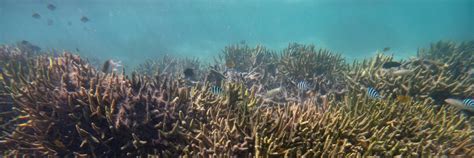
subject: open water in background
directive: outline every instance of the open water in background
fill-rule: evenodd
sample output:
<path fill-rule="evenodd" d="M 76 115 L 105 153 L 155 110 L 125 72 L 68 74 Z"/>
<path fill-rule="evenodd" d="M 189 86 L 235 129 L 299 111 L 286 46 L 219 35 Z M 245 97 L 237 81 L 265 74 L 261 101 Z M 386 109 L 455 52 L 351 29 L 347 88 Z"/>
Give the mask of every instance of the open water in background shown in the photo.
<path fill-rule="evenodd" d="M 344 54 L 348 59 L 361 58 L 373 55 L 376 50 L 391 47 L 389 52 L 400 58 L 414 55 L 419 47 L 428 47 L 429 43 L 441 40 L 450 40 L 461 41 L 474 39 L 474 0 L 0 0 L 0 44 L 11 44 L 21 40 L 26 40 L 44 49 L 55 48 L 73 50 L 79 49 L 80 53 L 86 56 L 97 56 L 104 60 L 110 58 L 118 59 L 131 66 L 139 63 L 148 58 L 153 58 L 165 54 L 177 54 L 183 56 L 194 56 L 205 60 L 217 55 L 226 45 L 245 40 L 249 45 L 262 44 L 275 50 L 280 50 L 287 46 L 289 42 L 310 43 Z M 80 21 L 81 16 L 87 16 L 90 20 L 87 24 Z M 58 7 L 53 12 L 46 7 L 50 3 Z M 34 12 L 41 14 L 41 19 L 31 18 Z M 52 25 L 47 25 L 48 18 L 54 21 Z"/>

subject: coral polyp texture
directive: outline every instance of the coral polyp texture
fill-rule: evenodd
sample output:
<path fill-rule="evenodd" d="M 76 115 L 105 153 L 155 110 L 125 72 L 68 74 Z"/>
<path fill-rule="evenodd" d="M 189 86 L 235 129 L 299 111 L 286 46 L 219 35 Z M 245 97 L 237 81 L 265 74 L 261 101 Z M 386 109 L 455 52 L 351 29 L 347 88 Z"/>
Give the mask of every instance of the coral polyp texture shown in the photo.
<path fill-rule="evenodd" d="M 21 54 L 12 58 L 1 58 L 1 123 L 0 146 L 1 154 L 8 157 L 22 156 L 35 157 L 238 157 L 361 157 L 374 156 L 391 157 L 474 156 L 474 133 L 472 129 L 472 117 L 458 114 L 459 110 L 442 102 L 437 102 L 432 92 L 442 91 L 454 96 L 473 97 L 472 80 L 466 71 L 455 76 L 454 64 L 459 53 L 443 56 L 436 55 L 434 49 L 422 57 L 401 61 L 398 68 L 385 68 L 385 63 L 394 61 L 393 57 L 381 54 L 362 61 L 356 61 L 353 65 L 346 64 L 341 56 L 324 49 L 317 49 L 311 45 L 291 44 L 279 54 L 262 46 L 251 47 L 243 44 L 226 47 L 214 64 L 203 68 L 201 61 L 168 56 L 162 59 L 147 61 L 130 74 L 121 71 L 103 72 L 79 56 L 68 52 L 54 56 L 46 54 L 26 55 L 29 50 L 6 46 L 0 49 L 2 55 Z M 469 43 L 458 44 L 442 44 L 443 50 L 465 51 L 470 47 Z M 366 94 L 369 87 L 380 92 L 380 98 L 373 98 L 373 93 Z M 462 61 L 467 65 L 473 61 Z"/>

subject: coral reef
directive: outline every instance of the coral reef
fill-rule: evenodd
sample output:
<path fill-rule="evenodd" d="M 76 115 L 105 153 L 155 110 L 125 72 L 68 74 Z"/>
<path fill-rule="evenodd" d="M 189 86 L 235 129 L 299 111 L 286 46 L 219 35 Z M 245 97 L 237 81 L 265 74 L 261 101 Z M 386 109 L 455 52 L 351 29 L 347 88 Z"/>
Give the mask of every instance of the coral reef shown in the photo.
<path fill-rule="evenodd" d="M 456 77 L 451 75 L 449 71 L 449 67 L 444 66 L 444 64 L 430 64 L 429 66 L 425 63 L 417 59 L 402 62 L 401 69 L 409 72 L 405 75 L 398 75 L 394 73 L 399 70 L 384 70 L 382 67 L 383 63 L 394 60 L 392 56 L 388 56 L 381 54 L 379 54 L 372 58 L 364 60 L 361 62 L 356 62 L 351 66 L 351 71 L 345 73 L 346 79 L 350 86 L 350 91 L 359 91 L 360 93 L 364 93 L 366 87 L 374 87 L 387 97 L 395 97 L 401 95 L 406 95 L 421 100 L 428 99 L 431 92 L 438 91 L 446 91 L 453 95 L 464 96 L 474 96 L 474 80 L 466 74 Z"/>
<path fill-rule="evenodd" d="M 239 90 L 239 86 L 229 87 L 229 94 L 221 98 L 194 96 L 202 99 L 198 104 L 207 117 L 207 121 L 193 121 L 198 123 L 196 133 L 188 137 L 192 140 L 185 151 L 186 156 L 198 155 L 204 157 L 227 157 L 231 156 L 244 157 L 262 157 L 275 156 L 280 157 L 285 156 L 289 157 L 362 156 L 413 156 L 474 155 L 472 139 L 473 132 L 463 118 L 456 115 L 453 109 L 443 109 L 442 112 L 436 113 L 423 102 L 403 104 L 395 101 L 377 102 L 367 100 L 364 95 L 350 94 L 357 97 L 346 97 L 346 101 L 342 104 L 331 104 L 327 100 L 325 105 L 303 104 L 291 104 L 286 106 L 264 107 L 254 106 L 261 101 L 252 97 L 251 92 Z M 240 99 L 231 99 L 232 94 L 241 95 Z"/>
<path fill-rule="evenodd" d="M 343 59 L 340 54 L 336 54 L 324 49 L 318 49 L 313 45 L 304 45 L 293 43 L 282 51 L 279 67 L 281 71 L 281 74 L 289 77 L 296 80 L 302 80 L 310 78 L 317 76 L 332 76 L 337 77 L 336 73 L 337 74 L 347 69 Z"/>
<path fill-rule="evenodd" d="M 189 68 L 194 70 L 196 75 L 196 79 L 201 79 L 202 77 L 201 75 L 203 70 L 202 69 L 202 65 L 200 61 L 196 58 L 178 58 L 167 55 L 166 55 L 159 59 L 149 59 L 135 68 L 134 72 L 148 76 L 164 75 L 167 74 L 172 76 L 176 78 L 181 77 L 183 77 L 183 73 L 185 69 Z"/>
<path fill-rule="evenodd" d="M 449 41 L 441 41 L 431 44 L 430 48 L 424 48 L 419 50 L 417 54 L 419 58 L 424 59 L 424 62 L 431 61 L 446 63 L 448 67 L 449 72 L 455 78 L 457 78 L 468 72 L 474 68 L 474 41 L 468 41 L 460 43 Z"/>
<path fill-rule="evenodd" d="M 281 53 L 279 64 L 280 76 L 287 78 L 292 85 L 297 85 L 300 81 L 308 82 L 308 89 L 317 96 L 324 95 L 335 95 L 340 99 L 347 90 L 342 73 L 347 70 L 348 66 L 340 54 L 334 53 L 325 49 L 318 49 L 313 45 L 304 45 L 292 43 Z M 295 86 L 291 86 L 286 89 L 295 92 L 289 94 L 297 94 L 295 93 L 301 90 Z"/>
<path fill-rule="evenodd" d="M 382 68 L 384 63 L 394 61 L 392 56 L 379 55 L 348 66 L 340 55 L 309 45 L 290 44 L 280 55 L 262 46 L 250 47 L 244 44 L 234 45 L 225 48 L 215 64 L 205 68 L 197 59 L 182 59 L 169 56 L 154 60 L 148 60 L 129 75 L 115 72 L 104 73 L 79 56 L 69 53 L 54 56 L 46 54 L 32 56 L 24 55 L 21 49 L 7 46 L 0 48 L 0 54 L 9 57 L 0 59 L 2 74 L 0 89 L 2 128 L 0 136 L 0 149 L 3 156 L 70 157 L 265 157 L 356 157 L 378 156 L 391 157 L 474 156 L 474 135 L 472 119 L 458 114 L 458 110 L 449 106 L 431 107 L 435 104 L 445 104 L 432 100 L 433 93 L 439 91 L 439 97 L 446 94 L 468 97 L 473 97 L 473 81 L 467 72 L 455 75 L 458 52 L 447 56 L 438 56 L 435 50 L 464 52 L 471 49 L 468 43 L 460 44 L 440 44 L 426 52 L 421 50 L 418 58 L 402 61 L 397 69 Z M 374 87 L 384 98 L 374 99 L 366 94 L 366 87 Z M 472 61 L 463 61 L 462 64 L 472 64 Z M 397 96 L 405 96 L 410 98 L 401 99 Z"/>
<path fill-rule="evenodd" d="M 261 67 L 265 68 L 270 67 L 276 67 L 275 62 L 277 58 L 275 53 L 260 45 L 257 45 L 254 49 L 245 44 L 235 44 L 233 45 L 226 46 L 216 60 L 216 62 L 228 69 L 233 69 L 239 72 L 250 72 L 257 68 Z"/>
<path fill-rule="evenodd" d="M 20 85 L 22 78 L 18 78 L 18 74 L 28 73 L 28 60 L 39 52 L 30 52 L 24 51 L 29 47 L 23 46 L 30 43 L 24 42 L 18 42 L 20 43 L 16 46 L 1 45 L 0 48 L 0 137 L 4 136 L 4 134 L 10 132 L 14 129 L 16 124 L 23 122 L 18 117 L 18 113 L 14 109 L 14 104 L 13 100 L 12 95 L 8 92 L 7 87 L 13 85 Z M 0 151 L 2 151 L 3 147 L 0 147 Z"/>
<path fill-rule="evenodd" d="M 176 85 L 164 79 L 149 81 L 146 77 L 132 76 L 132 80 L 127 80 L 124 75 L 98 73 L 76 55 L 66 54 L 55 59 L 62 62 L 54 62 L 52 68 L 44 64 L 48 58 L 36 58 L 38 65 L 32 67 L 37 74 L 30 76 L 30 82 L 24 87 L 12 87 L 15 101 L 21 114 L 29 120 L 22 124 L 10 135 L 6 136 L 5 144 L 12 149 L 11 153 L 34 154 L 65 156 L 81 156 L 85 154 L 95 157 L 119 157 L 151 154 L 172 155 L 179 152 L 180 148 L 177 143 L 182 137 L 173 134 L 178 123 L 179 112 L 185 112 L 186 104 L 186 90 L 178 89 Z"/>

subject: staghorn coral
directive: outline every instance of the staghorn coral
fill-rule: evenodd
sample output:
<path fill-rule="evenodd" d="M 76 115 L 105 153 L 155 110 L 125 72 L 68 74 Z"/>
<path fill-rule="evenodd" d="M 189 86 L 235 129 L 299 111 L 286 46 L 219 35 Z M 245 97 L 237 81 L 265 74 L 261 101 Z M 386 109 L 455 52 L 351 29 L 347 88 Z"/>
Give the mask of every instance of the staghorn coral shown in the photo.
<path fill-rule="evenodd" d="M 406 75 L 402 76 L 393 75 L 392 72 L 382 69 L 382 64 L 393 60 L 393 56 L 388 56 L 381 54 L 379 54 L 372 58 L 364 60 L 361 62 L 354 62 L 350 72 L 345 73 L 346 79 L 350 86 L 350 90 L 365 94 L 365 87 L 374 87 L 379 90 L 382 94 L 388 97 L 390 96 L 394 97 L 398 95 L 407 95 L 420 100 L 428 99 L 430 93 L 438 90 L 447 91 L 453 95 L 464 96 L 474 96 L 474 80 L 465 74 L 457 77 L 451 75 L 448 67 L 434 64 L 427 66 L 418 60 L 403 61 L 401 68 L 412 71 L 412 72 Z"/>
<path fill-rule="evenodd" d="M 314 45 L 303 45 L 295 43 L 292 43 L 282 52 L 279 63 L 280 77 L 287 82 L 289 86 L 285 87 L 289 91 L 289 94 L 298 94 L 300 90 L 297 86 L 298 83 L 303 81 L 308 82 L 310 92 L 303 92 L 305 93 L 313 93 L 308 96 L 319 96 L 330 95 L 340 99 L 342 98 L 347 89 L 342 73 L 347 70 L 347 66 L 340 54 L 336 54 L 324 49 L 316 49 Z M 293 97 L 297 97 L 301 100 L 311 99 L 313 97 L 309 97 L 299 94 L 301 95 L 289 95 Z"/>
<path fill-rule="evenodd" d="M 216 63 L 221 64 L 225 67 L 229 69 L 233 69 L 240 72 L 250 72 L 254 69 L 261 66 L 266 68 L 267 67 L 275 67 L 276 55 L 271 51 L 264 47 L 265 46 L 257 45 L 254 49 L 245 44 L 236 44 L 232 45 L 226 46 L 216 60 Z"/>
<path fill-rule="evenodd" d="M 261 87 L 260 90 L 271 88 L 282 82 L 277 76 L 278 55 L 264 47 L 265 46 L 258 45 L 252 48 L 244 43 L 226 46 L 219 56 L 215 60 L 216 64 L 209 69 L 205 81 L 216 85 L 220 85 L 223 83 L 235 82 L 242 83 L 248 88 L 253 87 Z"/>
<path fill-rule="evenodd" d="M 343 59 L 340 54 L 334 54 L 328 50 L 322 49 L 316 49 L 314 45 L 303 45 L 295 43 L 292 43 L 282 52 L 279 64 L 279 69 L 283 75 L 288 76 L 293 79 L 298 80 L 302 80 L 310 78 L 317 76 L 324 75 L 337 77 L 337 74 L 347 68 L 345 64 Z"/>
<path fill-rule="evenodd" d="M 19 118 L 18 112 L 14 110 L 14 103 L 11 95 L 8 91 L 7 87 L 13 84 L 20 84 L 22 78 L 18 78 L 18 74 L 28 73 L 28 60 L 34 55 L 30 52 L 26 52 L 18 47 L 3 45 L 0 48 L 0 139 L 5 135 L 3 134 L 13 131 L 16 125 L 22 122 L 21 118 Z M 5 151 L 4 147 L 0 147 L 0 151 Z"/>
<path fill-rule="evenodd" d="M 201 79 L 203 75 L 200 75 L 203 73 L 202 66 L 200 62 L 197 58 L 185 58 L 183 59 L 167 55 L 166 55 L 159 59 L 149 59 L 147 60 L 143 63 L 137 66 L 135 70 L 136 73 L 145 75 L 150 76 L 163 75 L 167 74 L 172 76 L 176 78 L 182 76 L 183 76 L 183 71 L 188 68 L 190 68 L 194 70 L 196 75 L 197 75 L 197 79 L 201 80 Z"/>
<path fill-rule="evenodd" d="M 36 74 L 29 77 L 31 81 L 24 86 L 20 87 L 12 86 L 11 90 L 18 108 L 22 115 L 28 118 L 28 122 L 18 126 L 14 132 L 7 136 L 1 144 L 10 147 L 12 154 L 33 154 L 67 156 L 119 157 L 154 154 L 171 156 L 183 150 L 178 143 L 181 141 L 186 142 L 178 134 L 179 114 L 186 111 L 186 99 L 187 93 L 185 89 L 178 89 L 177 84 L 166 79 L 151 80 L 144 77 L 132 76 L 132 80 L 127 80 L 124 76 L 115 74 L 102 74 L 93 69 L 76 55 L 66 54 L 59 58 L 63 62 L 55 62 L 51 68 L 43 64 L 46 58 L 36 58 L 37 64 L 33 68 Z"/>
<path fill-rule="evenodd" d="M 458 43 L 447 41 L 441 41 L 431 44 L 430 48 L 422 48 L 417 52 L 417 56 L 422 59 L 429 61 L 433 61 L 442 63 L 448 65 L 448 69 L 451 75 L 455 78 L 462 76 L 469 71 L 474 68 L 474 41 L 469 41 Z"/>
<path fill-rule="evenodd" d="M 189 126 L 195 128 L 190 128 L 187 136 L 190 141 L 183 153 L 183 156 L 188 157 L 192 157 L 195 155 L 202 157 L 229 157 L 233 156 L 242 157 L 251 157 L 253 154 L 253 140 L 251 132 L 251 124 L 249 124 L 251 112 L 251 109 L 256 107 L 261 101 L 260 99 L 253 97 L 253 93 L 246 90 L 242 84 L 228 84 L 225 89 L 225 94 L 222 96 L 217 96 L 213 95 L 208 92 L 209 87 L 203 87 L 203 91 L 199 91 L 196 90 L 190 94 L 194 101 L 193 108 L 196 113 L 201 113 L 202 119 L 196 119 L 196 117 L 189 122 Z"/>
<path fill-rule="evenodd" d="M 196 88 L 192 98 L 197 99 L 194 109 L 201 112 L 205 117 L 198 120 L 194 119 L 190 123 L 189 127 L 194 127 L 198 129 L 192 129 L 187 137 L 191 140 L 184 151 L 183 156 L 190 157 L 197 155 L 204 157 L 285 157 L 318 157 L 365 156 L 440 156 L 445 155 L 456 156 L 465 156 L 474 155 L 472 138 L 474 134 L 464 118 L 456 115 L 454 110 L 445 108 L 437 112 L 427 106 L 425 102 L 400 103 L 392 100 L 380 102 L 367 100 L 367 96 L 353 93 L 342 102 L 337 104 L 327 100 L 324 105 L 318 106 L 313 102 L 297 103 L 281 106 L 259 107 L 261 100 L 252 96 L 252 92 L 247 91 L 240 85 L 231 84 L 227 89 L 224 96 L 205 95 L 207 87 L 200 93 Z"/>
<path fill-rule="evenodd" d="M 448 68 L 434 64 L 427 65 L 421 60 L 404 61 L 401 68 L 413 70 L 413 75 L 394 77 L 388 77 L 390 72 L 379 70 L 382 63 L 393 60 L 390 56 L 377 55 L 374 59 L 354 64 L 354 70 L 350 72 L 343 69 L 302 79 L 311 83 L 312 87 L 307 94 L 306 99 L 292 100 L 299 92 L 296 85 L 299 78 L 288 78 L 278 73 L 273 74 L 265 64 L 280 61 L 272 55 L 264 55 L 261 60 L 241 72 L 235 72 L 242 78 L 237 80 L 229 80 L 231 73 L 223 73 L 220 68 L 211 68 L 210 72 L 225 79 L 215 84 L 204 78 L 205 83 L 189 86 L 180 78 L 183 60 L 177 59 L 168 63 L 163 62 L 162 66 L 167 67 L 152 75 L 143 75 L 137 71 L 128 76 L 113 73 L 107 74 L 100 72 L 78 56 L 67 53 L 58 57 L 39 56 L 28 62 L 26 72 L 10 74 L 12 79 L 2 87 L 12 96 L 24 122 L 16 125 L 14 131 L 6 132 L 4 137 L 0 137 L 0 147 L 8 149 L 7 156 L 23 155 L 27 156 L 92 157 L 122 157 L 147 156 L 170 157 L 305 157 L 418 156 L 474 156 L 472 137 L 473 133 L 464 117 L 456 115 L 456 111 L 447 106 L 437 110 L 428 107 L 431 103 L 424 94 L 427 90 L 422 90 L 426 84 L 418 84 L 419 80 L 411 80 L 432 77 L 436 88 L 449 88 L 459 94 L 467 90 L 468 79 L 459 86 L 455 79 L 449 77 Z M 381 90 L 383 95 L 389 96 L 419 92 L 414 102 L 400 102 L 389 97 L 379 101 L 370 100 L 360 88 L 374 85 Z M 281 102 L 269 102 L 264 93 L 269 89 L 282 86 L 286 94 Z M 344 81 L 350 83 L 350 94 L 336 95 L 345 85 Z M 213 93 L 211 87 L 221 86 L 224 93 Z M 6 72 L 12 73 L 16 66 L 6 67 Z M 408 91 L 395 83 L 400 83 L 409 85 Z M 256 73 L 265 74 L 260 77 L 255 77 Z M 345 80 L 340 80 L 341 73 L 345 76 Z"/>

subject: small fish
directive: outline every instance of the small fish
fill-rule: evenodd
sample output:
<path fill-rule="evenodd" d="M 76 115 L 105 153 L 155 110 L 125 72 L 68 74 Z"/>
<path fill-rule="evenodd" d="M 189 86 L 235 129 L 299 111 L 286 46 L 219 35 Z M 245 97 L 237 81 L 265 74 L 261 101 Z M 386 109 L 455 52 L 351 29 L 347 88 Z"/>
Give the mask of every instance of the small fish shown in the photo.
<path fill-rule="evenodd" d="M 22 123 L 17 125 L 19 126 L 17 127 L 29 127 L 32 125 L 28 123 Z"/>
<path fill-rule="evenodd" d="M 4 81 L 5 80 L 9 81 L 9 77 L 3 70 L 1 66 L 0 68 L 0 80 Z"/>
<path fill-rule="evenodd" d="M 390 50 L 392 48 L 388 47 L 384 47 L 386 48 L 383 48 L 383 52 L 386 52 Z"/>
<path fill-rule="evenodd" d="M 4 80 L 3 76 L 3 72 L 1 68 L 0 69 L 0 81 L 3 81 Z"/>
<path fill-rule="evenodd" d="M 212 94 L 217 95 L 219 95 L 223 93 L 223 89 L 221 87 L 217 86 L 212 86 L 214 87 L 210 87 L 212 88 L 210 89 Z"/>
<path fill-rule="evenodd" d="M 47 21 L 47 25 L 50 26 L 54 24 L 54 21 L 52 19 L 48 19 Z"/>
<path fill-rule="evenodd" d="M 401 95 L 397 96 L 397 98 L 398 102 L 403 103 L 408 103 L 412 101 L 411 97 L 409 96 L 404 95 Z"/>
<path fill-rule="evenodd" d="M 80 51 L 76 46 L 76 49 L 74 49 L 78 52 L 80 52 Z"/>
<path fill-rule="evenodd" d="M 84 23 L 88 22 L 89 20 L 89 18 L 85 16 L 82 16 L 80 20 L 81 21 Z"/>
<path fill-rule="evenodd" d="M 378 92 L 377 90 L 371 87 L 368 87 L 367 92 L 368 96 L 371 98 L 379 99 L 383 97 L 378 93 Z"/>
<path fill-rule="evenodd" d="M 471 77 L 469 78 L 474 78 L 474 68 L 472 68 L 468 71 L 468 75 Z"/>
<path fill-rule="evenodd" d="M 195 74 L 194 75 L 194 70 L 191 68 L 186 68 L 183 72 L 184 75 L 186 79 L 192 79 L 193 78 Z"/>
<path fill-rule="evenodd" d="M 391 75 L 396 76 L 403 76 L 411 74 L 411 73 L 415 71 L 411 70 L 405 69 L 399 69 L 401 70 L 396 70 L 391 72 Z"/>
<path fill-rule="evenodd" d="M 63 62 L 63 58 L 58 57 L 57 60 L 58 58 L 57 62 L 59 66 L 62 66 Z"/>
<path fill-rule="evenodd" d="M 72 24 L 72 22 L 68 21 L 67 23 L 70 27 Z"/>
<path fill-rule="evenodd" d="M 55 145 L 59 147 L 60 148 L 66 148 L 66 146 L 60 141 L 58 140 L 60 139 L 57 139 L 53 141 Z"/>
<path fill-rule="evenodd" d="M 232 60 L 227 60 L 225 64 L 227 68 L 233 69 L 233 67 L 234 69 L 236 65 L 234 61 Z"/>
<path fill-rule="evenodd" d="M 103 65 L 102 68 L 102 72 L 106 73 L 110 73 L 114 72 L 118 70 L 118 68 L 122 66 L 121 63 L 121 61 L 115 61 L 111 59 L 107 60 Z"/>
<path fill-rule="evenodd" d="M 400 67 L 401 65 L 401 63 L 392 61 L 391 61 L 384 63 L 382 66 L 382 68 L 387 69 Z"/>
<path fill-rule="evenodd" d="M 474 109 L 474 99 L 464 99 L 463 101 L 464 105 L 471 107 L 473 107 Z"/>
<path fill-rule="evenodd" d="M 472 112 L 474 112 L 474 100 L 472 99 L 466 99 L 462 100 L 458 99 L 449 98 L 444 100 L 444 101 L 450 105 L 454 106 L 459 109 L 462 110 L 466 110 Z"/>
<path fill-rule="evenodd" d="M 31 117 L 28 115 L 21 115 L 17 117 L 17 119 L 22 120 L 27 120 Z"/>
<path fill-rule="evenodd" d="M 49 69 L 52 69 L 54 65 L 53 62 L 53 58 L 51 57 L 49 57 Z"/>
<path fill-rule="evenodd" d="M 52 11 L 54 11 L 56 8 L 56 6 L 52 4 L 48 4 L 47 8 Z"/>
<path fill-rule="evenodd" d="M 33 13 L 32 16 L 32 17 L 36 19 L 40 19 L 41 17 L 41 15 L 37 13 Z"/>
<path fill-rule="evenodd" d="M 265 93 L 265 97 L 271 98 L 272 97 L 276 96 L 276 95 L 281 93 L 283 90 L 283 88 L 279 87 L 277 88 L 275 88 L 270 90 Z"/>
<path fill-rule="evenodd" d="M 309 83 L 305 81 L 301 81 L 297 84 L 297 88 L 302 91 L 305 91 L 309 89 Z"/>

